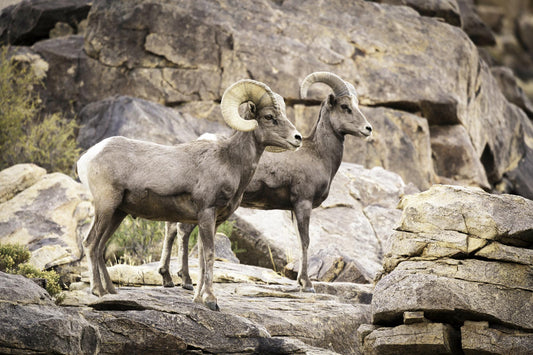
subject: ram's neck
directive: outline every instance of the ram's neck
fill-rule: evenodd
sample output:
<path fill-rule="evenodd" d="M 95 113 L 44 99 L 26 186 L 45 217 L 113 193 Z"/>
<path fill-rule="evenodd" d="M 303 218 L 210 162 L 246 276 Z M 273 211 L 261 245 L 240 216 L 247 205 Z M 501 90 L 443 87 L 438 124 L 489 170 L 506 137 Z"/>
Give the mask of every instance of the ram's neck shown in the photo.
<path fill-rule="evenodd" d="M 311 143 L 316 153 L 321 159 L 324 165 L 331 173 L 331 178 L 333 178 L 337 171 L 342 161 L 344 145 L 344 135 L 335 132 L 330 120 L 329 112 L 324 105 L 322 105 L 318 119 L 311 133 L 307 138 Z"/>
<path fill-rule="evenodd" d="M 227 159 L 234 169 L 240 173 L 241 181 L 239 190 L 245 191 L 243 190 L 251 180 L 257 167 L 260 158 L 265 148 L 257 142 L 254 136 L 254 132 L 242 132 L 236 131 L 227 141 L 228 146 L 227 149 Z"/>

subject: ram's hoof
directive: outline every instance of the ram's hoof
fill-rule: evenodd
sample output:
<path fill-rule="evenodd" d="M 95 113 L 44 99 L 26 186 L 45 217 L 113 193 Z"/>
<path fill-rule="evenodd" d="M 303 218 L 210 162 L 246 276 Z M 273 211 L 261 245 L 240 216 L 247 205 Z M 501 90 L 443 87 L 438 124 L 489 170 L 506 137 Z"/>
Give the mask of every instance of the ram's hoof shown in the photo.
<path fill-rule="evenodd" d="M 220 309 L 216 302 L 206 302 L 205 305 L 210 309 L 213 311 L 220 311 Z"/>
<path fill-rule="evenodd" d="M 315 287 L 306 287 L 308 288 L 304 288 L 300 289 L 303 291 L 301 292 L 312 293 L 316 293 L 315 289 L 313 288 Z"/>
<path fill-rule="evenodd" d="M 163 287 L 167 288 L 171 288 L 175 286 L 173 282 L 172 281 L 166 282 L 167 281 L 163 282 Z"/>
<path fill-rule="evenodd" d="M 192 284 L 184 283 L 183 285 L 182 283 L 182 288 L 184 288 L 184 289 L 193 291 L 194 289 L 193 285 Z"/>

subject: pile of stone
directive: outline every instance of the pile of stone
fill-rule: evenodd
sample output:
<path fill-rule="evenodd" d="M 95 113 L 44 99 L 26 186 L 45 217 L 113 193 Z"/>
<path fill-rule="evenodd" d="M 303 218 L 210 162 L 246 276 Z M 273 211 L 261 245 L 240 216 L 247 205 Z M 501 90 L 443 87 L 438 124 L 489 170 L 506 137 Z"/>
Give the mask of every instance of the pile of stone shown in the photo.
<path fill-rule="evenodd" d="M 466 354 L 528 354 L 533 348 L 533 244 L 533 201 L 516 196 L 506 195 L 491 195 L 478 189 L 437 185 L 425 192 L 405 197 L 400 205 L 403 209 L 401 225 L 391 238 L 384 260 L 383 275 L 375 287 L 372 305 L 373 324 L 358 328 L 364 354 L 406 354 L 421 353 L 460 354 L 462 350 Z"/>

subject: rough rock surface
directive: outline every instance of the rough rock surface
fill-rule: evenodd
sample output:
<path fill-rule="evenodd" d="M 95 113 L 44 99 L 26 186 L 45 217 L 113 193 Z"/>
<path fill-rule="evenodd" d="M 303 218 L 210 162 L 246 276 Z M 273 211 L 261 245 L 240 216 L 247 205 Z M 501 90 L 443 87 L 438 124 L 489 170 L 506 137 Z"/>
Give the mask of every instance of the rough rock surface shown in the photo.
<path fill-rule="evenodd" d="M 27 171 L 20 180 L 22 185 L 13 186 L 13 190 L 23 190 L 10 199 L 0 204 L 0 243 L 18 243 L 27 245 L 32 254 L 29 262 L 39 268 L 48 268 L 80 260 L 82 256 L 81 242 L 88 230 L 92 216 L 92 208 L 90 195 L 83 186 L 64 174 L 58 173 L 43 175 L 39 167 L 23 165 L 12 167 L 3 171 L 0 176 L 4 176 L 13 171 Z M 34 182 L 31 186 L 25 186 L 30 176 Z"/>
<path fill-rule="evenodd" d="M 406 322 L 406 313 L 417 311 L 423 313 L 423 324 L 440 329 L 453 327 L 462 331 L 452 330 L 449 336 L 450 341 L 439 340 L 439 347 L 452 344 L 449 349 L 437 351 L 448 354 L 459 354 L 461 350 L 454 349 L 460 343 L 465 353 L 524 354 L 533 347 L 533 251 L 533 201 L 512 195 L 491 195 L 478 189 L 453 186 L 435 185 L 427 191 L 404 197 L 399 205 L 403 210 L 401 222 L 396 232 L 390 237 L 383 264 L 384 270 L 374 290 L 372 305 L 373 326 L 363 326 L 359 331 L 364 353 L 386 354 L 389 349 L 394 349 L 398 355 L 423 345 L 419 338 L 409 336 L 419 325 Z"/>
<path fill-rule="evenodd" d="M 46 174 L 46 170 L 33 164 L 18 164 L 0 171 L 0 204 L 12 198 L 17 194 L 37 182 L 42 176 Z"/>
<path fill-rule="evenodd" d="M 87 17 L 91 4 L 91 0 L 24 0 L 4 8 L 0 8 L 0 44 L 25 45 L 30 45 L 38 40 L 48 38 L 50 32 L 59 21 L 65 23 L 74 29 L 78 28 L 80 22 Z"/>
<path fill-rule="evenodd" d="M 369 298 L 362 304 L 356 297 L 370 292 L 370 287 L 365 290 L 357 285 L 342 285 L 323 288 L 316 294 L 300 293 L 292 281 L 277 276 L 281 284 L 270 278 L 268 285 L 262 284 L 266 279 L 253 279 L 255 284 L 233 279 L 228 283 L 217 283 L 215 288 L 220 297 L 222 312 L 214 312 L 192 302 L 192 292 L 179 288 L 146 287 L 142 288 L 119 287 L 119 294 L 105 296 L 101 298 L 88 294 L 86 286 L 80 290 L 64 292 L 57 302 L 62 306 L 57 306 L 46 292 L 31 281 L 22 277 L 0 273 L 0 288 L 5 288 L 0 297 L 0 352 L 26 352 L 53 351 L 59 353 L 118 353 L 133 350 L 137 353 L 172 353 L 195 350 L 201 353 L 244 353 L 315 354 L 358 353 L 356 330 L 361 324 L 369 321 Z M 229 269 L 224 270 L 226 263 L 217 263 L 216 271 L 231 275 L 233 271 Z M 262 274 L 258 267 L 256 274 Z M 156 270 L 155 263 L 151 269 Z"/>
<path fill-rule="evenodd" d="M 230 130 L 227 126 L 206 120 L 199 120 L 187 114 L 183 114 L 178 111 L 159 104 L 136 98 L 124 96 L 118 96 L 99 101 L 86 106 L 80 113 L 80 119 L 82 126 L 78 135 L 78 144 L 84 148 L 88 148 L 105 138 L 117 135 L 169 145 L 192 141 L 205 132 L 210 132 L 220 134 L 229 134 Z"/>

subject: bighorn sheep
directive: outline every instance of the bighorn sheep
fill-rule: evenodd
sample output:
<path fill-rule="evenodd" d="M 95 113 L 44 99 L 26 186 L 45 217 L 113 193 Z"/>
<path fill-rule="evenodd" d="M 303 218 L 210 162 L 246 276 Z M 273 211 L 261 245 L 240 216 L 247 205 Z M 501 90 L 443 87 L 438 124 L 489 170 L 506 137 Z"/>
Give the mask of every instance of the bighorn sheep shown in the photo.
<path fill-rule="evenodd" d="M 328 196 L 331 183 L 342 161 L 345 134 L 366 137 L 371 136 L 372 128 L 358 107 L 358 101 L 354 86 L 332 73 L 326 72 L 315 72 L 306 77 L 300 86 L 300 95 L 304 99 L 310 86 L 317 82 L 325 83 L 334 91 L 322 103 L 318 119 L 309 136 L 303 139 L 302 147 L 295 152 L 267 153 L 263 155 L 252 181 L 247 187 L 240 206 L 261 209 L 280 209 L 291 210 L 296 218 L 300 239 L 301 255 L 297 280 L 304 291 L 313 292 L 314 290 L 307 271 L 307 252 L 309 244 L 309 226 L 311 210 L 319 206 Z M 169 287 L 173 286 L 169 271 L 170 254 L 174 238 L 179 234 L 179 256 L 181 260 L 180 274 L 183 288 L 193 289 L 188 267 L 188 240 L 194 226 L 180 223 L 176 226 L 167 225 L 165 238 L 159 271 L 163 278 L 163 285 Z"/>
<path fill-rule="evenodd" d="M 116 292 L 104 263 L 104 251 L 106 243 L 126 215 L 161 221 L 199 224 L 199 254 L 201 275 L 194 298 L 195 302 L 203 303 L 211 309 L 218 310 L 217 301 L 212 289 L 214 254 L 214 234 L 217 226 L 228 218 L 238 206 L 246 187 L 251 180 L 263 151 L 270 146 L 292 150 L 299 148 L 303 138 L 286 116 L 283 99 L 264 84 L 253 80 L 241 80 L 227 89 L 222 97 L 221 106 L 222 115 L 228 125 L 238 131 L 228 138 L 215 141 L 204 141 L 200 140 L 173 146 L 162 145 L 119 137 L 108 138 L 92 147 L 79 159 L 77 166 L 80 179 L 90 190 L 94 198 L 95 216 L 92 226 L 83 243 L 89 262 L 91 291 L 98 296 Z M 247 106 L 246 120 L 239 116 L 239 105 L 246 102 Z"/>

